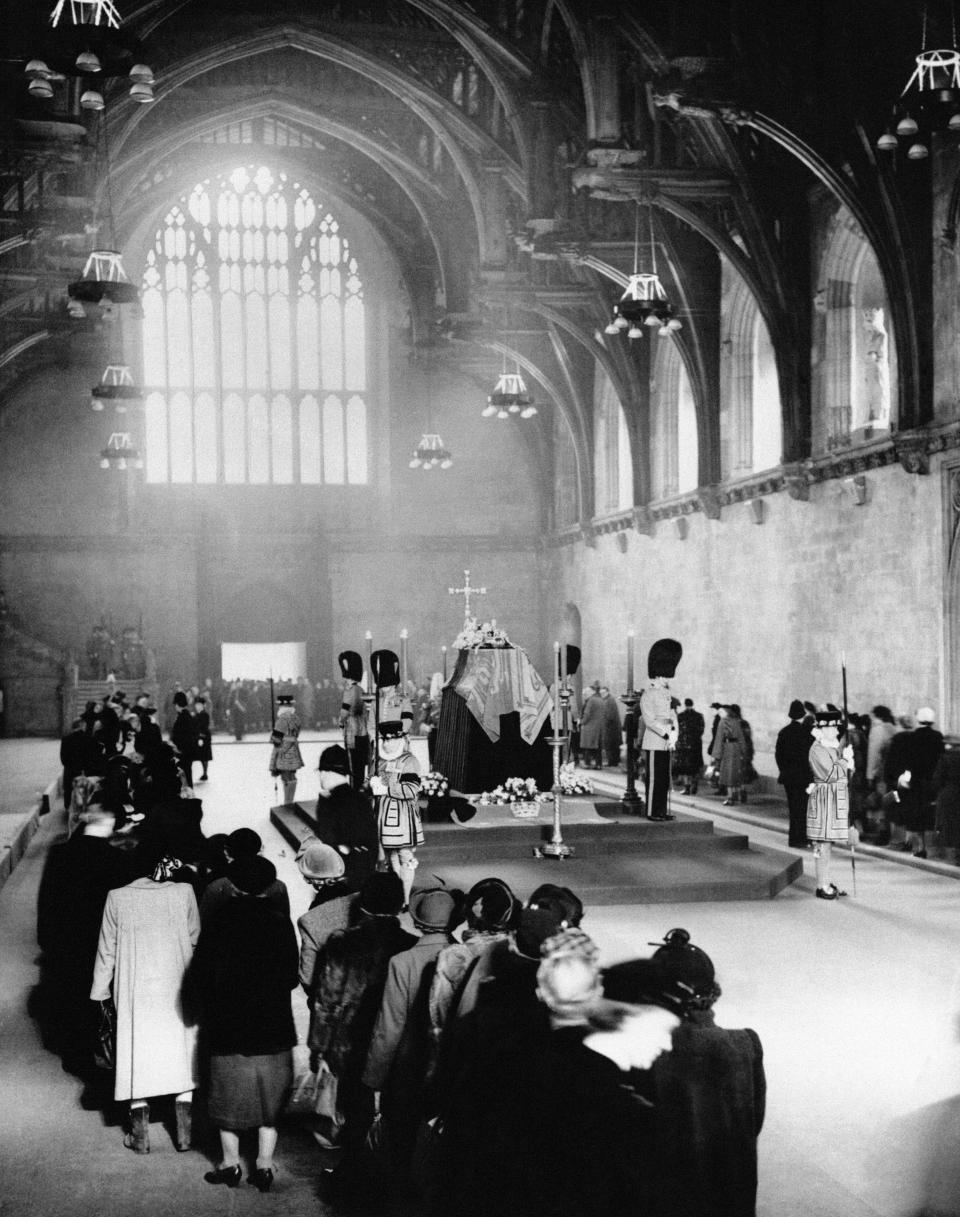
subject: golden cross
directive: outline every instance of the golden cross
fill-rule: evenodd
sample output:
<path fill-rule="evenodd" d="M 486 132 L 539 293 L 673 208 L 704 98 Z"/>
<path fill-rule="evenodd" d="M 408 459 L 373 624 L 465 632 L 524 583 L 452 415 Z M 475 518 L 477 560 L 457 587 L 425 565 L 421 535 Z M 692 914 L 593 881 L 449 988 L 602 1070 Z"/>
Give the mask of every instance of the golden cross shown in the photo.
<path fill-rule="evenodd" d="M 456 595 L 463 594 L 465 597 L 464 614 L 466 619 L 471 616 L 470 607 L 470 599 L 471 595 L 486 595 L 486 587 L 474 587 L 470 585 L 470 572 L 468 569 L 464 571 L 464 586 L 460 587 L 450 587 L 447 592 L 451 595 Z"/>

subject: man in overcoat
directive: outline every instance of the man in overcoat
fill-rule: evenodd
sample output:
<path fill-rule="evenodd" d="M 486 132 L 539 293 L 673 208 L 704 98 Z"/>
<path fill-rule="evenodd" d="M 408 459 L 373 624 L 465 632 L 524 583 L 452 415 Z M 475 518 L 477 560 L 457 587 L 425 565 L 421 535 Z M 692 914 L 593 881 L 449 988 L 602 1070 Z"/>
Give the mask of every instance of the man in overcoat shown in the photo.
<path fill-rule="evenodd" d="M 803 703 L 795 698 L 791 703 L 788 712 L 789 723 L 778 733 L 775 749 L 775 758 L 779 772 L 778 781 L 784 788 L 788 804 L 789 822 L 789 846 L 801 848 L 808 844 L 806 831 L 807 787 L 810 783 L 809 752 L 813 737 L 805 722 L 807 715 Z"/>

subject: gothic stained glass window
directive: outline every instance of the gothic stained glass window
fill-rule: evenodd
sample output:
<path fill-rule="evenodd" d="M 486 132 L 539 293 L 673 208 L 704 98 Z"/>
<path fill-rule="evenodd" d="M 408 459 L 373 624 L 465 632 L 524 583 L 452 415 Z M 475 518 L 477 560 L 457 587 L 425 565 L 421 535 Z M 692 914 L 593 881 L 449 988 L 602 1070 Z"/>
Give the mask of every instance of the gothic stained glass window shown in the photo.
<path fill-rule="evenodd" d="M 148 482 L 258 484 L 365 484 L 368 477 L 366 331 L 363 289 L 359 268 L 338 220 L 286 173 L 249 165 L 199 183 L 169 210 L 148 252 L 143 278 L 143 368 L 147 388 L 146 473 Z"/>

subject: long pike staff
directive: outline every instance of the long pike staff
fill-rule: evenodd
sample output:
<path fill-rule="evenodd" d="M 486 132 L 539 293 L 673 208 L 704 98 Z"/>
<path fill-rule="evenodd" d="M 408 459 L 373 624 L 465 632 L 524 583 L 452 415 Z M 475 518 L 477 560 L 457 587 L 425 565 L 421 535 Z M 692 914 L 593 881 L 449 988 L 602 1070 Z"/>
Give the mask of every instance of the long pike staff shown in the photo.
<path fill-rule="evenodd" d="M 271 724 L 271 743 L 274 748 L 276 744 L 275 736 L 276 734 L 276 719 L 274 689 L 274 680 L 271 667 L 269 676 L 270 692 Z M 278 778 L 276 772 L 274 774 L 274 796 L 278 797 Z"/>
<path fill-rule="evenodd" d="M 849 719 L 848 704 L 847 675 L 844 652 L 841 652 L 843 733 L 844 749 L 849 745 Z M 856 857 L 853 836 L 849 836 L 849 842 L 852 877 L 852 886 L 854 898 L 857 894 L 856 883 Z M 848 810 L 849 808 L 849 783 L 848 785 Z"/>

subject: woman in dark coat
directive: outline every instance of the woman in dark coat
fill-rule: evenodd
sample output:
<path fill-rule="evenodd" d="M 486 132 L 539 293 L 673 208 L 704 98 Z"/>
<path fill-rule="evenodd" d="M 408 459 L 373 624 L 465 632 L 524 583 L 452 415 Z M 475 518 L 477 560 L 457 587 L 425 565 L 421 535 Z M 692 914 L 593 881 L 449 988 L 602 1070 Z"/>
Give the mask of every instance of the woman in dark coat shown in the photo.
<path fill-rule="evenodd" d="M 297 1041 L 290 996 L 298 981 L 298 950 L 292 923 L 261 897 L 277 877 L 270 861 L 258 856 L 234 863 L 231 873 L 240 895 L 217 910 L 203 927 L 194 960 L 193 977 L 203 1006 L 202 1021 L 210 1054 L 209 1118 L 220 1134 L 222 1158 L 219 1166 L 203 1176 L 208 1183 L 237 1187 L 242 1175 L 239 1159 L 240 1132 L 257 1128 L 258 1145 L 255 1169 L 247 1177 L 262 1192 L 269 1191 L 274 1178 L 273 1157 L 277 1139 L 277 1123 L 292 1084 L 292 1049 Z"/>
<path fill-rule="evenodd" d="M 712 752 L 717 768 L 719 784 L 727 789 L 727 796 L 723 805 L 730 805 L 745 800 L 743 788 L 747 763 L 747 744 L 742 727 L 738 709 L 732 705 L 721 709 L 723 716 L 719 724 Z"/>
<path fill-rule="evenodd" d="M 933 786 L 936 792 L 935 813 L 935 825 L 940 835 L 940 845 L 950 852 L 949 860 L 956 864 L 960 863 L 960 750 L 951 748 L 943 753 L 937 763 L 933 777 Z"/>
<path fill-rule="evenodd" d="M 199 780 L 206 781 L 208 777 L 208 765 L 212 760 L 211 721 L 205 697 L 201 696 L 194 698 L 195 759 L 199 761 L 202 767 L 202 772 Z"/>
<path fill-rule="evenodd" d="M 174 696 L 174 705 L 178 711 L 170 732 L 170 739 L 179 754 L 180 765 L 191 789 L 193 785 L 192 765 L 196 757 L 196 731 L 193 716 L 189 713 L 186 694 L 178 691 Z"/>

